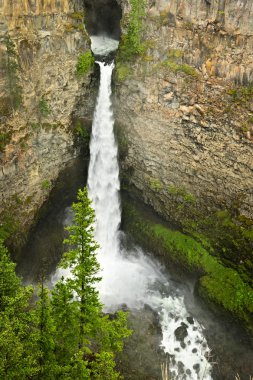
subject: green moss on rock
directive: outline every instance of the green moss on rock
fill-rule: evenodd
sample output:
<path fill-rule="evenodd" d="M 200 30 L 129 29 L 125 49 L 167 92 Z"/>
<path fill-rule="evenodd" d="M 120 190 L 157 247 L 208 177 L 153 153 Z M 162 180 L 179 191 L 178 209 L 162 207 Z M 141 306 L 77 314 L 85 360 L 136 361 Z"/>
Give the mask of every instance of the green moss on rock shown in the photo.
<path fill-rule="evenodd" d="M 241 276 L 234 269 L 226 267 L 218 258 L 211 255 L 212 248 L 208 251 L 209 241 L 205 246 L 194 238 L 184 233 L 170 229 L 162 225 L 143 218 L 139 212 L 132 206 L 128 204 L 124 209 L 124 222 L 127 228 L 137 239 L 156 252 L 164 256 L 169 261 L 179 265 L 189 272 L 195 272 L 199 273 L 200 277 L 198 288 L 199 293 L 208 303 L 214 303 L 219 306 L 224 310 L 230 313 L 239 320 L 243 322 L 248 330 L 253 334 L 253 290 L 251 286 L 242 280 Z"/>
<path fill-rule="evenodd" d="M 118 81 L 122 82 L 122 81 L 126 80 L 127 76 L 128 78 L 131 73 L 131 70 L 129 65 L 128 64 L 124 64 L 120 62 L 117 62 L 116 65 L 116 74 Z"/>

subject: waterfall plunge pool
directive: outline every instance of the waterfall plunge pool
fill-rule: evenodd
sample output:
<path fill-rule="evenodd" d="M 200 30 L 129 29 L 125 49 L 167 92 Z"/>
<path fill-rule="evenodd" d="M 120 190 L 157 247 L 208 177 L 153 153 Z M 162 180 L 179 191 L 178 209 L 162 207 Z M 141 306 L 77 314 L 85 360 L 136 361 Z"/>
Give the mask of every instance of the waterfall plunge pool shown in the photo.
<path fill-rule="evenodd" d="M 173 285 L 180 290 L 186 302 L 187 309 L 192 317 L 196 318 L 204 328 L 204 335 L 211 350 L 211 361 L 216 363 L 213 367 L 213 380 L 234 380 L 236 372 L 240 374 L 241 380 L 249 380 L 249 375 L 253 373 L 253 349 L 250 345 L 243 330 L 226 318 L 216 315 L 210 311 L 206 307 L 194 294 L 194 280 L 178 275 L 172 268 L 167 268 L 160 261 L 155 258 L 156 252 L 144 252 L 144 256 L 155 263 L 162 272 L 164 277 L 170 280 Z M 64 234 L 64 227 L 71 222 L 71 215 L 70 208 L 71 202 L 75 201 L 75 196 L 78 186 L 83 186 L 85 174 L 81 168 L 71 166 L 66 172 L 64 178 L 72 178 L 73 187 L 71 192 L 66 180 L 64 189 L 63 177 L 56 188 L 54 196 L 47 205 L 43 216 L 38 222 L 32 233 L 26 246 L 22 249 L 18 258 L 18 273 L 22 276 L 25 283 L 36 283 L 40 274 L 41 267 L 46 263 L 48 279 L 54 273 L 56 264 L 60 259 L 62 252 L 62 241 Z M 133 311 L 129 317 L 130 321 L 130 327 L 135 330 L 133 335 L 126 344 L 124 351 L 120 356 L 120 367 L 126 380 L 160 380 L 160 362 L 166 359 L 160 347 L 161 339 L 161 331 L 158 321 L 158 316 L 148 305 L 144 305 L 142 309 Z M 145 216 L 155 218 L 158 222 L 162 222 L 153 212 L 144 205 L 139 204 L 140 210 L 144 210 Z M 123 243 L 130 251 L 134 245 L 131 236 L 127 234 L 127 238 L 123 239 Z M 62 196 L 63 201 L 59 208 L 58 202 Z M 74 163 L 76 165 L 83 165 L 83 161 Z"/>

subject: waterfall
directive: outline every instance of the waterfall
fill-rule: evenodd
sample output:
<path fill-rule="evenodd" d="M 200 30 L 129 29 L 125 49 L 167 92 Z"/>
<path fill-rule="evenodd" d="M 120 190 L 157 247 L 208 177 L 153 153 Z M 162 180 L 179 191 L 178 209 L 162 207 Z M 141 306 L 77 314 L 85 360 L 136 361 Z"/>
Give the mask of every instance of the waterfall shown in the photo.
<path fill-rule="evenodd" d="M 211 379 L 211 366 L 207 359 L 210 351 L 204 336 L 202 327 L 195 319 L 191 318 L 186 308 L 183 296 L 174 284 L 163 273 L 159 265 L 154 261 L 145 256 L 141 249 L 137 247 L 129 252 L 120 246 L 120 237 L 119 228 L 121 216 L 119 193 L 120 188 L 117 146 L 115 140 L 113 128 L 114 124 L 111 100 L 111 78 L 114 65 L 107 65 L 99 61 L 101 75 L 99 91 L 92 129 L 92 134 L 90 146 L 90 163 L 88 177 L 88 189 L 89 195 L 92 200 L 96 215 L 95 238 L 100 246 L 98 257 L 102 270 L 102 280 L 99 286 L 100 296 L 106 310 L 113 311 L 125 304 L 132 309 L 136 308 L 141 309 L 146 303 L 159 313 L 163 337 L 161 344 L 166 352 L 171 355 L 170 368 L 173 378 L 190 380 Z M 187 330 L 187 336 L 181 344 L 174 333 L 179 328 Z"/>
<path fill-rule="evenodd" d="M 119 250 L 118 230 L 121 218 L 119 195 L 120 184 L 119 179 L 119 171 L 117 155 L 117 146 L 115 140 L 113 126 L 113 116 L 110 98 L 111 92 L 111 78 L 114 65 L 106 65 L 98 61 L 101 71 L 101 76 L 100 85 L 96 108 L 93 121 L 91 142 L 90 145 L 90 160 L 88 176 L 88 190 L 89 196 L 93 201 L 93 206 L 95 211 L 96 217 L 95 240 L 99 243 L 102 257 L 110 252 L 111 257 L 116 255 Z"/>

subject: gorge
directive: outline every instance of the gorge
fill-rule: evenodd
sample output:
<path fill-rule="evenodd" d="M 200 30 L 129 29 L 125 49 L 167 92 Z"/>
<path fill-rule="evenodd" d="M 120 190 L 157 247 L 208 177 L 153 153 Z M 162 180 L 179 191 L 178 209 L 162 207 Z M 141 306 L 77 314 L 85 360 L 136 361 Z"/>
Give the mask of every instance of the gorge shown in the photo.
<path fill-rule="evenodd" d="M 13 5 L 6 1 L 1 2 L 1 52 L 5 58 L 1 61 L 1 71 L 13 86 L 22 87 L 22 102 L 13 112 L 14 95 L 5 81 L 1 81 L 1 217 L 4 235 L 13 251 L 20 252 L 16 259 L 25 262 L 26 247 L 22 250 L 31 228 L 40 217 L 40 211 L 62 170 L 76 167 L 79 157 L 89 157 L 88 143 L 99 78 L 98 66 L 91 65 L 82 76 L 76 74 L 76 63 L 80 55 L 89 51 L 89 35 L 106 33 L 108 37 L 120 39 L 119 51 L 116 57 L 116 70 L 113 76 L 113 91 L 112 100 L 115 117 L 115 128 L 119 149 L 121 187 L 126 195 L 123 205 L 123 228 L 134 237 L 136 241 L 162 258 L 169 267 L 174 265 L 185 273 L 179 275 L 181 288 L 190 271 L 198 279 L 196 291 L 206 302 L 205 307 L 216 308 L 242 322 L 251 337 L 253 301 L 252 294 L 252 211 L 253 195 L 252 166 L 253 94 L 252 85 L 253 65 L 252 48 L 253 44 L 252 1 L 218 1 L 155 1 L 151 2 L 119 1 L 70 1 L 37 3 L 23 0 Z M 246 347 L 237 370 L 243 378 L 249 376 L 252 348 Z M 147 275 L 165 279 L 142 254 L 141 261 L 146 262 Z M 143 202 L 163 219 L 150 218 L 137 207 Z M 18 67 L 13 74 L 7 60 L 17 61 Z M 195 279 L 189 288 L 193 294 Z M 190 299 L 186 286 L 183 292 Z M 14 47 L 5 39 L 7 34 Z M 82 21 L 85 14 L 85 29 Z M 237 372 L 228 372 L 230 377 Z M 239 350 L 243 350 L 238 341 Z"/>

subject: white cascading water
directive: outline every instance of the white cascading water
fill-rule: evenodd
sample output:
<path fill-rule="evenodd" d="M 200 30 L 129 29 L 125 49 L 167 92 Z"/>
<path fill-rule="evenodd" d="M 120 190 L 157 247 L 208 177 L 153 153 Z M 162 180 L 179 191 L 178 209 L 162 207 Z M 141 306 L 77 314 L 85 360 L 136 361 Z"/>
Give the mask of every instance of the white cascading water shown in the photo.
<path fill-rule="evenodd" d="M 115 142 L 113 127 L 113 116 L 110 99 L 111 91 L 111 78 L 113 65 L 106 65 L 98 62 L 101 69 L 101 75 L 99 92 L 92 128 L 92 136 L 90 144 L 90 160 L 88 176 L 88 192 L 90 197 L 93 201 L 96 217 L 95 239 L 100 244 L 101 250 L 101 256 L 105 256 L 106 252 L 110 252 L 110 257 L 114 257 L 119 250 L 118 230 L 121 218 L 119 195 L 120 186 L 119 177 L 119 171 L 117 155 L 117 146 Z"/>
<path fill-rule="evenodd" d="M 125 303 L 130 308 L 142 308 L 146 304 L 150 305 L 153 309 L 159 313 L 163 337 L 161 344 L 165 352 L 171 354 L 170 371 L 174 379 L 197 380 L 202 379 L 211 380 L 211 365 L 208 361 L 210 350 L 205 339 L 202 326 L 195 320 L 191 319 L 184 303 L 183 297 L 164 275 L 158 264 L 150 259 L 137 247 L 131 252 L 126 252 L 120 245 L 120 236 L 119 227 L 121 219 L 121 214 L 119 192 L 120 188 L 117 149 L 113 128 L 114 123 L 112 107 L 110 98 L 111 94 L 111 78 L 114 64 L 108 65 L 98 61 L 101 70 L 100 86 L 93 123 L 90 150 L 91 155 L 88 178 L 88 187 L 89 195 L 92 200 L 96 215 L 95 237 L 100 246 L 98 257 L 102 270 L 102 280 L 99 286 L 101 300 L 106 310 L 111 311 L 115 310 Z M 184 339 L 183 343 L 178 341 L 174 333 L 182 324 L 187 330 L 188 335 Z"/>

